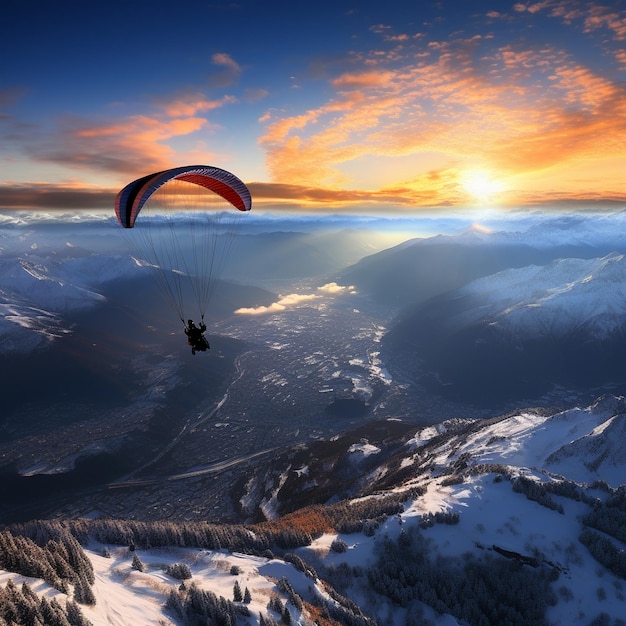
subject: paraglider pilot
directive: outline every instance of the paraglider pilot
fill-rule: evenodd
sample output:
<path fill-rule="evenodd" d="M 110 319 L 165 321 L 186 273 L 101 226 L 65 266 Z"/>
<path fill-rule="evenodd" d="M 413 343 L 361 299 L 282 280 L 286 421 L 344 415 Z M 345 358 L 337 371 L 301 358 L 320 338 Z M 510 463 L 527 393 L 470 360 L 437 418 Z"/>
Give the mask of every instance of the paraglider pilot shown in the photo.
<path fill-rule="evenodd" d="M 184 329 L 184 331 L 188 339 L 188 343 L 191 347 L 192 354 L 195 355 L 196 351 L 205 351 L 211 347 L 203 334 L 206 330 L 206 326 L 203 320 L 201 322 L 199 327 L 194 324 L 193 320 L 189 319 Z"/>

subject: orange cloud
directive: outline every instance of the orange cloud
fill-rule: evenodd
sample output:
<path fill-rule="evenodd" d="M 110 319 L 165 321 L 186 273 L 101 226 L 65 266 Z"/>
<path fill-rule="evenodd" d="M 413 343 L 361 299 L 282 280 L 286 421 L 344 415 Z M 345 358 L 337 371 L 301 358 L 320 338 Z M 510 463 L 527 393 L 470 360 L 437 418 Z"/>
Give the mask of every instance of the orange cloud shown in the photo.
<path fill-rule="evenodd" d="M 153 115 L 136 115 L 109 122 L 92 122 L 88 120 L 66 117 L 60 128 L 53 136 L 38 135 L 37 145 L 25 143 L 25 150 L 34 160 L 70 164 L 76 167 L 104 172 L 121 172 L 126 176 L 169 167 L 180 161 L 176 151 L 169 145 L 170 141 L 214 128 L 206 117 L 199 115 L 236 102 L 235 97 L 227 96 L 211 100 L 200 94 L 189 94 L 184 96 L 178 95 L 171 100 L 158 102 L 158 111 Z M 200 162 L 212 154 L 198 141 L 193 152 Z"/>
<path fill-rule="evenodd" d="M 219 72 L 212 74 L 209 80 L 210 85 L 216 87 L 222 87 L 230 85 L 238 81 L 242 71 L 242 69 L 238 63 L 227 53 L 217 53 L 212 55 L 211 60 L 213 65 L 221 68 Z"/>
<path fill-rule="evenodd" d="M 379 69 L 345 73 L 329 81 L 336 92 L 326 103 L 293 116 L 280 117 L 273 111 L 260 142 L 267 152 L 267 165 L 273 179 L 305 187 L 321 186 L 337 190 L 354 188 L 403 189 L 401 196 L 422 203 L 461 203 L 466 200 L 459 183 L 460 170 L 476 163 L 519 184 L 549 168 L 566 168 L 585 159 L 592 165 L 601 153 L 606 156 L 623 154 L 626 129 L 626 90 L 623 84 L 599 75 L 590 68 L 573 62 L 566 52 L 550 46 L 536 49 L 508 46 L 477 55 L 480 38 L 471 36 L 462 40 L 430 42 L 430 56 L 407 54 L 401 65 L 377 53 Z M 383 158 L 413 158 L 417 169 L 415 177 L 394 185 L 389 167 L 383 172 L 373 166 Z M 448 166 L 446 184 L 427 177 L 429 153 Z M 560 11 L 565 4 L 548 1 L 514 6 L 515 10 L 535 13 L 544 10 Z M 617 24 L 602 13 L 602 20 L 617 32 Z M 559 13 L 562 19 L 573 19 L 572 11 Z M 376 27 L 381 34 L 388 34 L 387 27 Z"/>
<path fill-rule="evenodd" d="M 201 112 L 213 111 L 228 104 L 232 104 L 237 102 L 236 98 L 228 95 L 216 100 L 210 100 L 201 94 L 184 97 L 167 102 L 162 105 L 166 114 L 170 117 L 176 117 L 193 116 Z"/>
<path fill-rule="evenodd" d="M 389 83 L 390 80 L 394 78 L 394 72 L 380 72 L 372 71 L 370 72 L 355 74 L 345 74 L 331 81 L 331 84 L 340 91 L 345 91 L 378 87 Z"/>
<path fill-rule="evenodd" d="M 603 184 L 612 199 L 626 196 L 623 169 L 626 139 L 626 89 L 618 70 L 626 68 L 626 52 L 616 42 L 626 38 L 626 19 L 615 8 L 570 0 L 545 0 L 517 3 L 505 13 L 488 11 L 490 33 L 468 23 L 456 38 L 427 41 L 431 26 L 423 23 L 424 33 L 397 32 L 384 23 L 369 29 L 379 38 L 374 49 L 352 51 L 344 60 L 316 61 L 310 71 L 317 81 L 326 76 L 328 93 L 318 89 L 310 106 L 288 112 L 278 104 L 264 113 L 254 112 L 262 129 L 258 142 L 265 153 L 270 182 L 250 182 L 256 206 L 301 208 L 320 207 L 408 207 L 461 205 L 468 200 L 462 184 L 464 170 L 483 169 L 495 180 L 506 180 L 507 196 L 502 202 L 535 202 L 539 198 L 577 200 L 595 195 Z M 170 99 L 159 101 L 150 112 L 109 123 L 66 118 L 54 136 L 19 130 L 21 145 L 32 159 L 103 172 L 121 172 L 126 177 L 179 164 L 184 140 L 184 156 L 201 162 L 213 154 L 206 148 L 217 127 L 207 114 L 240 101 L 231 94 L 213 98 L 198 91 L 174 94 Z M 539 17 L 559 27 L 570 26 L 578 37 L 595 36 L 605 64 L 615 75 L 580 61 L 565 37 L 541 44 L 526 38 L 526 33 L 536 36 L 540 29 L 530 29 Z M 244 70 L 228 53 L 213 54 L 207 82 L 222 87 L 239 81 Z M 242 91 L 248 110 L 269 93 L 265 89 Z M 499 41 L 495 20 L 507 26 L 506 40 L 498 47 L 487 38 Z M 51 203 L 68 189 L 39 190 Z M 520 21 L 525 37 L 513 41 L 509 35 Z M 17 203 L 22 189 L 10 188 L 6 197 Z M 11 102 L 12 94 L 0 92 L 0 102 Z M 307 87 L 304 75 L 292 84 Z"/>
<path fill-rule="evenodd" d="M 77 167 L 108 172 L 119 171 L 125 174 L 167 167 L 176 160 L 174 150 L 166 144 L 168 140 L 195 132 L 203 128 L 207 123 L 206 119 L 194 117 L 169 120 L 146 116 L 132 116 L 121 122 L 93 124 L 79 119 L 66 119 L 60 131 L 46 141 L 40 141 L 32 153 L 32 158 L 41 161 L 71 163 Z"/>
<path fill-rule="evenodd" d="M 590 5 L 589 13 L 584 22 L 586 32 L 605 27 L 614 33 L 615 38 L 619 40 L 626 40 L 626 19 L 619 16 L 620 15 L 604 6 Z"/>

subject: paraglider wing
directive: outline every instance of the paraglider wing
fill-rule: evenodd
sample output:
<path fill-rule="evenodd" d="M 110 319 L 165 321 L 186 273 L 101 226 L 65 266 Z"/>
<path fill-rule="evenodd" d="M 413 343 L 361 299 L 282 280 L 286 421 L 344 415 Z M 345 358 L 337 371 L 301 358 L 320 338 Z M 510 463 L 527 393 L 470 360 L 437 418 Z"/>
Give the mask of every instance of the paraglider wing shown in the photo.
<path fill-rule="evenodd" d="M 182 180 L 209 189 L 219 195 L 240 211 L 249 211 L 251 207 L 251 195 L 245 184 L 233 174 L 227 171 L 216 167 L 199 165 L 200 166 L 186 166 L 170 169 L 145 176 L 130 183 L 118 193 L 115 203 L 115 211 L 120 224 L 125 228 L 133 228 L 140 211 L 146 202 L 160 187 L 173 180 Z"/>
<path fill-rule="evenodd" d="M 126 185 L 117 195 L 115 202 L 115 212 L 119 223 L 139 260 L 150 268 L 160 290 L 184 324 L 191 304 L 194 300 L 202 320 L 235 238 L 235 225 L 251 208 L 251 195 L 246 185 L 231 172 L 209 165 L 193 165 L 173 168 L 144 176 Z"/>

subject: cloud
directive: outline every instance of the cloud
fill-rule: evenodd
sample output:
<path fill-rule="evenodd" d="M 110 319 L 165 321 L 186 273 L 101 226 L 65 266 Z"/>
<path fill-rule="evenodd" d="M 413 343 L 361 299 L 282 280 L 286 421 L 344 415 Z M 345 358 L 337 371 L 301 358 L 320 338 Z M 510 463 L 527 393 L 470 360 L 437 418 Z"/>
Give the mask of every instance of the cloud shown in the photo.
<path fill-rule="evenodd" d="M 267 306 L 263 306 L 237 309 L 234 314 L 245 315 L 263 315 L 281 312 L 289 308 L 295 307 L 302 303 L 307 302 L 321 298 L 322 295 L 355 294 L 357 289 L 353 286 L 344 286 L 340 285 L 335 282 L 330 282 L 318 287 L 318 294 L 290 294 L 285 296 L 281 296 L 278 301 Z"/>
<path fill-rule="evenodd" d="M 219 148 L 214 136 L 223 129 L 211 120 L 211 113 L 243 101 L 254 113 L 262 130 L 257 144 L 265 151 L 269 182 L 249 182 L 256 208 L 287 209 L 372 210 L 391 206 L 406 210 L 438 206 L 460 205 L 468 201 L 460 183 L 464 169 L 481 167 L 507 180 L 508 203 L 546 193 L 546 198 L 594 196 L 600 184 L 589 180 L 604 181 L 613 196 L 625 195 L 625 179 L 614 181 L 604 175 L 610 160 L 612 173 L 624 153 L 626 130 L 626 87 L 620 79 L 626 64 L 622 41 L 626 36 L 625 12 L 610 3 L 604 5 L 567 0 L 542 0 L 507 5 L 506 11 L 476 11 L 460 32 L 444 34 L 438 25 L 423 23 L 418 34 L 404 24 L 399 32 L 386 23 L 373 26 L 367 38 L 353 38 L 355 47 L 376 37 L 375 45 L 313 61 L 307 72 L 296 76 L 302 95 L 290 110 L 278 103 L 263 113 L 253 107 L 269 93 L 259 88 L 213 97 L 200 89 L 172 94 L 170 98 L 152 101 L 142 115 L 129 115 L 117 121 L 64 116 L 53 131 L 21 122 L 7 113 L 22 93 L 0 89 L 0 141 L 13 164 L 24 154 L 34 161 L 95 173 L 120 175 L 121 181 L 182 162 L 181 158 L 211 162 Z M 9 183 L 0 188 L 0 200 L 7 206 L 26 206 L 35 199 L 54 207 L 64 195 L 73 193 L 72 207 L 87 201 L 99 202 L 109 191 L 46 185 L 35 186 L 31 191 Z M 212 55 L 207 81 L 211 86 L 224 87 L 239 82 L 245 70 L 227 51 Z M 578 53 L 572 35 L 602 53 L 601 63 Z M 306 99 L 307 78 L 314 80 L 315 96 Z"/>
<path fill-rule="evenodd" d="M 34 161 L 54 163 L 100 173 L 122 173 L 127 177 L 170 167 L 180 161 L 177 151 L 170 145 L 171 141 L 198 133 L 216 130 L 217 126 L 210 123 L 205 114 L 238 101 L 232 96 L 210 99 L 201 94 L 176 94 L 169 100 L 155 101 L 156 110 L 151 114 L 135 115 L 113 120 L 96 120 L 72 116 L 67 116 L 59 120 L 57 128 L 51 132 L 44 132 L 40 127 L 22 127 L 18 133 L 13 131 L 4 145 L 12 143 Z M 207 149 L 197 156 L 204 161 L 212 155 Z"/>
<path fill-rule="evenodd" d="M 363 57 L 363 69 L 340 73 L 327 83 L 334 91 L 323 103 L 291 115 L 274 110 L 263 118 L 266 128 L 259 142 L 266 149 L 268 170 L 274 183 L 288 183 L 302 189 L 339 196 L 375 200 L 376 194 L 399 192 L 404 199 L 411 198 L 418 206 L 456 204 L 468 201 L 458 182 L 462 169 L 477 164 L 513 181 L 509 187 L 531 183 L 532 176 L 552 168 L 566 170 L 574 164 L 588 160 L 590 173 L 602 174 L 602 159 L 623 155 L 626 130 L 626 86 L 608 73 L 575 61 L 571 51 L 521 40 L 489 41 L 483 33 L 469 33 L 465 38 L 414 42 L 385 51 L 382 47 Z M 579 28 L 587 15 L 586 29 L 606 27 L 618 38 L 622 35 L 620 17 L 611 11 L 578 7 L 576 11 L 563 2 L 547 1 L 514 5 L 515 10 L 525 15 L 524 20 L 538 20 L 542 12 L 565 23 L 576 19 Z M 446 172 L 446 185 L 427 176 L 433 156 Z M 414 174 L 400 179 L 393 163 L 415 163 Z M 388 39 L 389 27 L 380 24 L 372 30 Z M 614 56 L 618 64 L 626 63 L 626 57 L 618 50 Z M 583 185 L 582 181 L 570 180 L 569 185 Z"/>
<path fill-rule="evenodd" d="M 210 76 L 209 83 L 211 87 L 223 87 L 231 85 L 238 81 L 242 72 L 240 65 L 227 53 L 217 53 L 212 55 L 211 60 L 213 65 L 219 67 L 220 71 L 214 73 Z"/>
<path fill-rule="evenodd" d="M 383 86 L 396 77 L 393 72 L 370 71 L 361 73 L 347 73 L 331 81 L 331 84 L 340 91 L 348 91 L 365 89 Z"/>
<path fill-rule="evenodd" d="M 615 11 L 610 9 L 605 6 L 595 5 L 592 4 L 589 9 L 589 13 L 585 18 L 585 32 L 589 32 L 601 28 L 606 28 L 613 32 L 615 38 L 620 41 L 626 40 L 626 18 L 621 16 Z"/>
<path fill-rule="evenodd" d="M 247 308 L 241 308 L 234 311 L 235 314 L 246 315 L 260 315 L 281 312 L 288 308 L 296 306 L 299 304 L 320 298 L 321 296 L 314 294 L 290 294 L 285 296 L 281 296 L 278 301 L 268 306 L 263 306 Z"/>
<path fill-rule="evenodd" d="M 327 294 L 335 295 L 344 293 L 355 294 L 357 289 L 353 286 L 344 286 L 340 285 L 335 282 L 331 282 L 318 287 L 318 291 Z"/>
<path fill-rule="evenodd" d="M 23 147 L 34 161 L 68 164 L 81 169 L 89 169 L 100 172 L 143 173 L 169 167 L 176 161 L 175 151 L 167 144 L 169 140 L 194 133 L 206 126 L 207 120 L 201 117 L 188 117 L 171 119 L 141 115 L 130 117 L 120 121 L 99 123 L 79 118 L 64 118 L 59 130 L 46 137 L 39 136 L 39 141 L 33 145 L 29 143 Z"/>
<path fill-rule="evenodd" d="M 202 113 L 215 110 L 228 104 L 237 103 L 236 97 L 226 95 L 221 98 L 211 100 L 202 94 L 198 93 L 185 95 L 162 103 L 162 106 L 167 116 L 175 118 L 178 117 L 190 117 Z"/>
<path fill-rule="evenodd" d="M 0 207 L 4 209 L 13 209 L 32 210 L 37 208 L 56 209 L 104 209 L 112 211 L 117 190 L 113 190 L 96 187 L 91 188 L 79 181 L 72 183 L 57 184 L 30 182 L 19 184 L 8 184 L 0 185 Z"/>
<path fill-rule="evenodd" d="M 386 202 L 395 198 L 397 193 L 403 190 L 397 189 L 366 191 L 355 189 L 335 189 L 327 187 L 274 183 L 250 182 L 248 186 L 253 196 L 262 200 L 276 199 L 298 201 L 304 204 L 313 204 L 326 205 L 335 203 L 342 204 L 370 202 Z M 410 189 L 406 189 L 407 194 Z"/>

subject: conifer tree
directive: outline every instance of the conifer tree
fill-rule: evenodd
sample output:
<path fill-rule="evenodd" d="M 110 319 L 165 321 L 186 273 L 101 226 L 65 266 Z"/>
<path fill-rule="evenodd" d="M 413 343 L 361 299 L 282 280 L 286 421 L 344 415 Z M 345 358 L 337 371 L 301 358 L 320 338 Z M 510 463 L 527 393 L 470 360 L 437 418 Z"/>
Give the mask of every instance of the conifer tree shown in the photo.
<path fill-rule="evenodd" d="M 241 602 L 243 599 L 243 595 L 238 581 L 235 581 L 233 589 L 233 598 L 235 602 Z"/>
<path fill-rule="evenodd" d="M 70 601 L 66 603 L 67 618 L 70 626 L 92 626 L 91 622 L 87 619 L 85 617 L 77 603 Z"/>
<path fill-rule="evenodd" d="M 92 606 L 96 604 L 96 600 L 95 595 L 84 573 L 81 573 L 77 578 L 74 590 L 74 598 L 77 603 L 84 604 Z"/>

